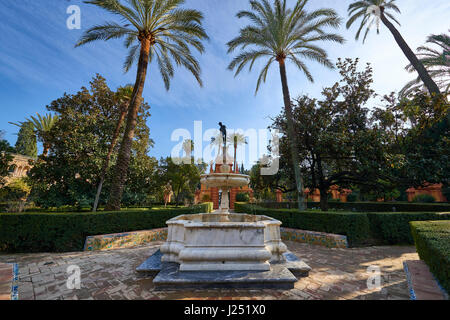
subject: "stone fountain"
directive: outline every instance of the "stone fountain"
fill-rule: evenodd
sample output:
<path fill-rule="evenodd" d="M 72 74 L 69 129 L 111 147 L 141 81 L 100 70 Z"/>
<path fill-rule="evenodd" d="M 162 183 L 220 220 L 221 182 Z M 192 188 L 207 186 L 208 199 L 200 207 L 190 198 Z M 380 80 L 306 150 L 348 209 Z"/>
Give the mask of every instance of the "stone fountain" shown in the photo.
<path fill-rule="evenodd" d="M 168 228 L 167 242 L 161 246 L 160 250 L 137 268 L 138 272 L 156 276 L 153 281 L 157 287 L 174 289 L 195 288 L 273 288 L 288 289 L 292 288 L 297 280 L 296 276 L 304 277 L 309 274 L 310 268 L 303 262 L 287 250 L 286 245 L 282 242 L 280 228 L 281 222 L 270 217 L 230 213 L 228 191 L 233 188 L 249 185 L 250 176 L 230 172 L 232 167 L 227 160 L 227 149 L 225 143 L 222 150 L 223 160 L 217 167 L 216 173 L 206 174 L 201 177 L 201 183 L 209 187 L 219 188 L 222 193 L 220 208 L 212 213 L 179 216 L 167 222 Z"/>

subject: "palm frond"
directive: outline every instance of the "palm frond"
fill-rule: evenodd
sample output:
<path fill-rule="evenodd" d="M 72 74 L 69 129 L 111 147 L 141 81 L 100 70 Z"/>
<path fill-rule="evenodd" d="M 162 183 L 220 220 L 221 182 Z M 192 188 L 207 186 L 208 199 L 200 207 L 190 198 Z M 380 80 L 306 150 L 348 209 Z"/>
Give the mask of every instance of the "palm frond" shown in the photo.
<path fill-rule="evenodd" d="M 360 37 L 362 30 L 366 28 L 364 33 L 363 42 L 364 43 L 373 25 L 376 24 L 377 26 L 377 33 L 379 33 L 379 27 L 381 18 L 380 14 L 384 14 L 386 18 L 400 25 L 399 21 L 395 17 L 391 12 L 394 12 L 400 14 L 401 12 L 395 2 L 397 0 L 364 0 L 362 1 L 356 1 L 350 4 L 348 8 L 348 14 L 349 18 L 346 24 L 346 28 L 350 29 L 351 27 L 356 21 L 361 20 L 361 23 L 356 33 L 355 39 L 358 41 Z M 378 11 L 371 10 L 374 8 L 378 8 Z"/>
<path fill-rule="evenodd" d="M 236 15 L 239 19 L 244 18 L 249 20 L 249 24 L 240 30 L 239 35 L 227 43 L 229 54 L 238 49 L 242 51 L 229 63 L 228 68 L 235 72 L 235 76 L 239 75 L 245 66 L 249 65 L 249 72 L 254 68 L 256 60 L 263 58 L 267 59 L 259 75 L 256 90 L 256 94 L 262 83 L 266 81 L 269 68 L 274 61 L 287 60 L 292 62 L 311 82 L 313 78 L 305 63 L 302 59 L 318 62 L 327 67 L 333 68 L 333 64 L 329 61 L 326 51 L 319 47 L 319 43 L 326 42 L 344 43 L 344 38 L 338 34 L 325 32 L 327 28 L 337 29 L 342 22 L 335 10 L 326 8 L 310 11 L 305 10 L 308 0 L 298 0 L 293 8 L 288 8 L 286 0 L 250 0 L 250 10 L 241 11 Z"/>
<path fill-rule="evenodd" d="M 141 43 L 144 38 L 148 39 L 151 44 L 149 55 L 149 63 L 156 62 L 167 91 L 170 87 L 170 81 L 174 74 L 173 64 L 185 68 L 193 74 L 198 83 L 202 86 L 201 69 L 198 62 L 191 52 L 192 48 L 202 54 L 205 49 L 202 41 L 209 39 L 202 25 L 204 17 L 201 11 L 181 8 L 185 1 L 181 0 L 89 0 L 84 3 L 92 4 L 120 17 L 122 23 L 114 22 L 107 22 L 101 25 L 94 26 L 85 32 L 76 45 L 77 47 L 92 42 L 100 40 L 107 41 L 113 39 L 125 38 L 124 46 L 129 50 L 124 63 L 124 69 L 127 73 L 139 59 Z"/>
<path fill-rule="evenodd" d="M 437 49 L 426 46 L 422 46 L 417 49 L 419 61 L 422 63 L 443 93 L 448 94 L 450 86 L 450 36 L 446 34 L 439 35 L 432 35 L 427 38 L 427 43 L 438 47 Z M 404 88 L 400 91 L 399 95 L 404 97 L 418 90 L 426 90 L 422 81 L 419 77 L 407 83 Z M 411 73 L 415 72 L 415 68 L 410 63 L 406 68 L 406 70 Z"/>

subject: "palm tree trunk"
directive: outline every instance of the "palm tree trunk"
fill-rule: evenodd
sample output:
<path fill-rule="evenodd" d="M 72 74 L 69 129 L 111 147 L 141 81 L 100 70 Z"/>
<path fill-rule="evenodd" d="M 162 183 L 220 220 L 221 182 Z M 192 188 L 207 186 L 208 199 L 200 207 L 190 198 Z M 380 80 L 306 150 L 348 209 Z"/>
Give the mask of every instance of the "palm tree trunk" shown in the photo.
<path fill-rule="evenodd" d="M 323 212 L 327 212 L 329 210 L 329 206 L 327 189 L 322 189 L 324 188 L 320 189 L 320 207 Z"/>
<path fill-rule="evenodd" d="M 42 156 L 45 158 L 47 158 L 50 148 L 50 145 L 46 143 L 43 143 L 43 151 Z"/>
<path fill-rule="evenodd" d="M 234 173 L 237 173 L 237 144 L 234 144 Z"/>
<path fill-rule="evenodd" d="M 281 79 L 283 90 L 284 102 L 285 106 L 286 118 L 288 126 L 288 136 L 290 143 L 293 164 L 294 168 L 296 183 L 298 194 L 298 202 L 299 210 L 302 211 L 306 210 L 305 202 L 304 201 L 303 182 L 301 177 L 299 157 L 298 158 L 296 138 L 293 120 L 293 113 L 291 103 L 290 93 L 289 93 L 287 77 L 286 72 L 286 68 L 284 59 L 280 59 L 279 62 Z"/>
<path fill-rule="evenodd" d="M 384 13 L 384 9 L 385 8 L 381 7 L 381 20 L 392 33 L 397 43 L 413 67 L 415 68 L 424 84 L 427 88 L 430 94 L 440 95 L 440 91 L 439 88 L 433 80 L 424 66 L 419 60 L 403 38 L 400 33 L 395 27 L 387 18 Z"/>
<path fill-rule="evenodd" d="M 128 171 L 131 155 L 132 144 L 136 128 L 138 112 L 141 104 L 143 91 L 148 67 L 150 47 L 150 39 L 144 37 L 141 41 L 140 55 L 136 80 L 128 113 L 126 128 L 119 152 L 109 199 L 106 208 L 109 211 L 119 211 L 121 207 L 121 202 Z"/>
<path fill-rule="evenodd" d="M 109 166 L 110 161 L 112 156 L 112 154 L 117 143 L 122 125 L 123 122 L 125 118 L 127 109 L 125 108 L 124 108 L 120 115 L 113 137 L 108 153 L 106 157 L 105 162 L 102 168 L 102 174 L 101 172 L 100 182 L 98 186 L 97 192 L 93 208 L 93 212 L 97 211 L 99 201 L 103 186 Z"/>

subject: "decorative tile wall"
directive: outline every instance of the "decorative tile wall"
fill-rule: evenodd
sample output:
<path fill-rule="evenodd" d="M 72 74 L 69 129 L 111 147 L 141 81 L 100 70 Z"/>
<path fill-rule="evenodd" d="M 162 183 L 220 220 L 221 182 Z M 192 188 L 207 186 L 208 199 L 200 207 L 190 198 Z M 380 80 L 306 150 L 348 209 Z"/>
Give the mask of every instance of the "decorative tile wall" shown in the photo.
<path fill-rule="evenodd" d="M 103 235 L 87 237 L 84 248 L 84 251 L 99 251 L 112 250 L 122 248 L 131 248 L 147 244 L 153 242 L 162 242 L 167 240 L 168 228 L 157 229 L 146 231 L 131 232 L 118 234 Z M 324 246 L 331 248 L 347 248 L 348 244 L 346 236 L 292 229 L 281 228 L 281 236 L 283 241 L 292 241 Z"/>
<path fill-rule="evenodd" d="M 131 232 L 118 234 L 104 235 L 95 236 L 87 237 L 85 242 L 84 251 L 100 251 L 117 249 L 122 248 L 130 248 L 139 246 L 144 245 L 148 243 L 159 241 L 167 241 L 168 228 L 163 229 L 157 229 L 146 231 Z"/>

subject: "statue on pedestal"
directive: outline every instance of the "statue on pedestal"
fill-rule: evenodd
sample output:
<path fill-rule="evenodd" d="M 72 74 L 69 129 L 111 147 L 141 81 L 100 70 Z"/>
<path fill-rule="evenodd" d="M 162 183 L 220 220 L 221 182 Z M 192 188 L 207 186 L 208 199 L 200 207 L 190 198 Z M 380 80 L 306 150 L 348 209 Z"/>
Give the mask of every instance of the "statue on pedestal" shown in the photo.
<path fill-rule="evenodd" d="M 225 166 L 226 162 L 226 151 L 227 135 L 227 131 L 226 126 L 221 123 L 223 122 L 219 122 L 220 129 L 221 135 L 222 133 L 223 145 L 223 163 Z"/>

